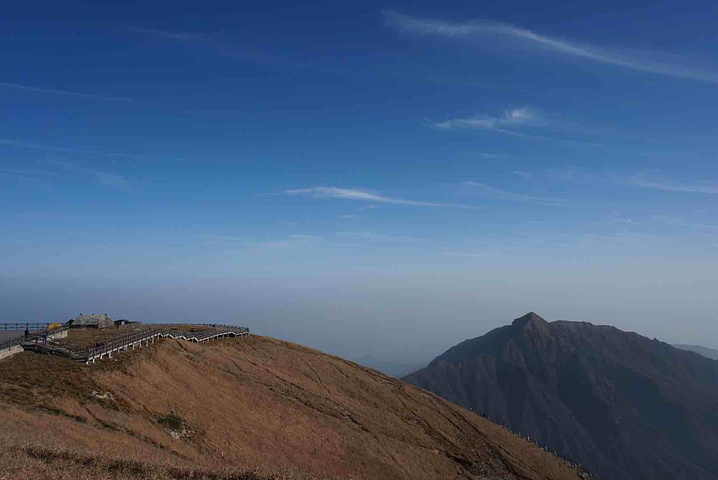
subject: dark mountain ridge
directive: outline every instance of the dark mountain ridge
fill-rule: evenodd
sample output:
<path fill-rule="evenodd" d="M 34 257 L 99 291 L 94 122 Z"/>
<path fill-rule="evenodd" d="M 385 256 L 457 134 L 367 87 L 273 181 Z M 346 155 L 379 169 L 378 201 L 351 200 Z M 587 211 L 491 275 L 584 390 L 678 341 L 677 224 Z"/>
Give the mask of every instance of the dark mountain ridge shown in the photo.
<path fill-rule="evenodd" d="M 657 478 L 686 479 L 718 479 L 718 363 L 692 352 L 677 349 L 668 344 L 609 326 L 563 321 L 548 322 L 532 312 L 506 326 L 495 329 L 483 336 L 461 342 L 435 359 L 425 368 L 408 376 L 405 380 L 486 415 L 585 465 L 606 479 Z"/>

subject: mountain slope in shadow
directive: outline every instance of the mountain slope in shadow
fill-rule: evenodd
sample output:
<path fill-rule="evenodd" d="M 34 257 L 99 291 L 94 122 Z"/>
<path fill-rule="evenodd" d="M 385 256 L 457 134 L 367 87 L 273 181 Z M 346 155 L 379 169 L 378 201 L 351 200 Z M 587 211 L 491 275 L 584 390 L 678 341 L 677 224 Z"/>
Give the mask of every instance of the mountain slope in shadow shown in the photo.
<path fill-rule="evenodd" d="M 709 480 L 718 478 L 718 362 L 664 343 L 611 327 L 565 321 L 547 322 L 533 312 L 482 336 L 459 343 L 435 359 L 426 367 L 404 378 L 408 382 L 436 393 L 444 398 L 476 410 L 579 462 L 604 479 L 660 478 Z"/>

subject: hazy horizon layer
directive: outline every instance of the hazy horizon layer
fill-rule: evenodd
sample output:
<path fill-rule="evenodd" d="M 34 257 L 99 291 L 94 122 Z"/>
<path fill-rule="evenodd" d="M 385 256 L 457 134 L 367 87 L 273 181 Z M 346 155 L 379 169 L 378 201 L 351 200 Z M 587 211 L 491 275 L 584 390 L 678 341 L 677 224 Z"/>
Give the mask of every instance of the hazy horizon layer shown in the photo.
<path fill-rule="evenodd" d="M 357 273 L 351 277 L 333 278 L 332 282 L 305 284 L 300 279 L 250 278 L 192 279 L 177 275 L 172 280 L 120 278 L 67 278 L 61 283 L 38 278 L 1 278 L 0 300 L 4 307 L 0 318 L 2 322 L 29 321 L 49 322 L 64 321 L 81 313 L 108 313 L 114 318 L 126 318 L 147 322 L 233 323 L 249 327 L 253 333 L 271 336 L 310 346 L 349 358 L 371 355 L 383 360 L 418 362 L 429 361 L 451 346 L 465 339 L 480 336 L 530 311 L 535 311 L 548 321 L 565 320 L 606 324 L 670 343 L 688 343 L 711 347 L 716 344 L 709 339 L 718 337 L 713 310 L 696 311 L 690 306 L 701 303 L 701 293 L 689 288 L 661 289 L 638 291 L 629 296 L 619 294 L 634 289 L 636 273 L 631 273 L 631 263 L 623 263 L 624 271 L 596 268 L 584 279 L 585 270 L 573 271 L 571 284 L 551 285 L 543 278 L 523 278 L 524 265 L 511 271 L 496 265 L 494 275 L 487 279 L 477 275 L 472 266 L 456 267 L 453 283 L 434 282 L 434 274 L 418 269 L 410 274 L 381 271 Z M 706 277 L 710 275 L 711 265 L 704 265 Z M 608 288 L 614 296 L 598 293 Z M 550 266 L 535 265 L 536 272 Z M 689 269 L 695 275 L 699 266 Z M 692 312 L 688 322 L 686 311 Z"/>

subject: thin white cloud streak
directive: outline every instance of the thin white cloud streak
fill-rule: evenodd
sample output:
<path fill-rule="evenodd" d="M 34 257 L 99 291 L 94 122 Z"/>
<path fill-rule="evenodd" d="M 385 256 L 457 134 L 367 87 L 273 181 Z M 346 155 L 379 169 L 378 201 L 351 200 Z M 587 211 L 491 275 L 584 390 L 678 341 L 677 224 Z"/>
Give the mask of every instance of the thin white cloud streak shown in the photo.
<path fill-rule="evenodd" d="M 227 247 L 231 247 L 231 249 L 245 251 L 255 248 L 272 250 L 277 249 L 286 249 L 298 246 L 306 246 L 313 245 L 324 240 L 322 236 L 303 234 L 292 234 L 279 239 L 262 240 L 240 237 L 226 235 L 206 234 L 200 237 L 204 239 L 202 243 L 209 245 L 213 245 Z"/>
<path fill-rule="evenodd" d="M 511 192 L 496 188 L 483 183 L 471 181 L 465 181 L 461 184 L 468 186 L 473 187 L 496 198 L 514 201 L 533 203 L 552 206 L 569 206 L 573 205 L 573 201 L 564 199 L 529 195 Z"/>
<path fill-rule="evenodd" d="M 35 168 L 0 168 L 0 173 L 28 179 L 43 179 L 49 177 L 56 177 L 58 173 L 47 169 Z"/>
<path fill-rule="evenodd" d="M 421 242 L 421 239 L 415 237 L 400 235 L 396 235 L 372 232 L 364 231 L 341 231 L 339 232 L 335 232 L 335 235 L 340 236 L 345 236 L 364 239 L 369 241 L 388 242 Z"/>
<path fill-rule="evenodd" d="M 71 162 L 65 161 L 54 160 L 49 163 L 64 169 L 70 172 L 80 175 L 86 175 L 92 177 L 97 184 L 104 187 L 108 187 L 126 192 L 130 190 L 130 185 L 126 177 L 118 173 L 79 166 Z"/>
<path fill-rule="evenodd" d="M 0 178 L 4 177 L 8 177 L 23 184 L 23 188 L 34 188 L 32 189 L 44 188 L 54 183 L 56 173 L 39 169 L 27 169 L 23 168 L 19 169 L 13 168 L 0 168 Z"/>
<path fill-rule="evenodd" d="M 514 169 L 513 174 L 514 174 L 521 177 L 526 180 L 532 180 L 534 175 L 533 172 L 515 170 Z"/>
<path fill-rule="evenodd" d="M 292 196 L 305 195 L 320 198 L 331 198 L 372 202 L 412 206 L 435 207 L 472 208 L 476 208 L 471 206 L 449 203 L 433 202 L 417 201 L 385 196 L 357 189 L 350 189 L 334 187 L 311 187 L 313 188 L 289 189 L 281 193 Z"/>
<path fill-rule="evenodd" d="M 490 254 L 486 253 L 461 252 L 458 251 L 454 252 L 443 252 L 443 256 L 451 257 L 472 258 L 477 258 L 486 257 Z"/>
<path fill-rule="evenodd" d="M 314 72 L 320 71 L 338 77 L 354 79 L 355 75 L 353 71 L 345 69 L 329 66 L 315 62 L 267 53 L 229 43 L 221 40 L 218 35 L 181 32 L 175 32 L 139 27 L 126 27 L 131 31 L 154 36 L 196 47 L 205 48 L 219 54 L 245 62 L 254 62 L 284 70 L 288 69 L 299 70 L 310 70 Z"/>
<path fill-rule="evenodd" d="M 63 181 L 63 171 L 72 173 L 78 176 L 91 177 L 94 182 L 101 186 L 123 191 L 130 191 L 130 185 L 126 177 L 118 173 L 79 166 L 71 162 L 59 160 L 51 160 L 47 162 L 61 170 L 53 170 L 41 168 L 0 168 L 0 175 L 5 174 L 31 181 L 36 182 L 37 185 L 44 185 Z"/>
<path fill-rule="evenodd" d="M 668 179 L 652 178 L 648 177 L 645 171 L 633 174 L 625 174 L 605 175 L 584 171 L 570 167 L 566 169 L 549 169 L 544 172 L 547 176 L 570 182 L 582 184 L 599 184 L 629 187 L 636 187 L 644 189 L 668 192 L 685 193 L 712 194 L 718 194 L 718 182 L 694 183 L 679 183 Z"/>
<path fill-rule="evenodd" d="M 718 84 L 718 72 L 700 67 L 686 64 L 684 60 L 673 55 L 648 52 L 634 52 L 619 48 L 597 47 L 577 42 L 572 42 L 543 35 L 515 26 L 491 21 L 453 22 L 435 19 L 414 17 L 391 11 L 384 11 L 385 24 L 404 32 L 458 39 L 472 39 L 481 40 L 486 37 L 494 38 L 499 37 L 520 43 L 529 48 L 540 49 L 568 56 L 653 74 L 677 78 L 689 79 Z M 485 42 L 491 47 L 498 48 L 495 43 Z"/>
<path fill-rule="evenodd" d="M 499 117 L 494 117 L 487 115 L 477 115 L 472 117 L 451 119 L 440 121 L 427 121 L 434 127 L 441 130 L 470 129 L 485 130 L 506 135 L 533 140 L 555 142 L 566 144 L 575 144 L 602 147 L 606 145 L 599 143 L 563 139 L 550 136 L 531 134 L 516 130 L 516 128 L 543 126 L 551 126 L 560 130 L 561 126 L 556 122 L 551 122 L 538 114 L 535 110 L 528 108 L 516 108 L 507 111 Z"/>
<path fill-rule="evenodd" d="M 0 87 L 55 95 L 68 96 L 93 99 L 128 102 L 145 103 L 153 103 L 144 100 L 140 100 L 127 97 L 106 95 L 65 90 L 33 86 L 7 82 L 0 82 Z"/>
<path fill-rule="evenodd" d="M 285 249 L 292 248 L 298 246 L 311 244 L 316 239 L 302 238 L 294 238 L 295 236 L 290 235 L 287 239 L 271 241 L 253 242 L 250 243 L 251 246 L 257 247 L 265 249 Z"/>
<path fill-rule="evenodd" d="M 454 119 L 437 122 L 433 122 L 435 127 L 442 130 L 465 129 L 481 129 L 512 136 L 529 139 L 544 141 L 551 141 L 566 142 L 563 140 L 546 136 L 531 134 L 510 130 L 492 125 L 492 121 L 488 121 L 483 117 L 473 117 L 464 119 Z"/>
<path fill-rule="evenodd" d="M 204 239 L 205 243 L 218 243 L 222 242 L 237 243 L 248 243 L 251 241 L 246 238 L 226 235 L 210 234 L 205 234 L 200 237 Z"/>
<path fill-rule="evenodd" d="M 179 41 L 201 40 L 205 38 L 204 35 L 179 31 L 175 32 L 135 26 L 128 26 L 127 29 L 137 32 Z"/>
<path fill-rule="evenodd" d="M 606 175 L 602 175 L 584 170 L 579 169 L 572 165 L 568 165 L 566 168 L 551 168 L 541 171 L 536 172 L 537 175 L 546 176 L 553 180 L 557 179 L 557 180 L 582 184 L 603 183 L 602 184 L 608 183 L 613 184 L 617 183 L 617 178 Z"/>
<path fill-rule="evenodd" d="M 322 237 L 316 235 L 300 234 L 291 234 L 293 235 L 289 235 L 289 238 L 293 240 L 316 240 L 321 238 Z"/>
<path fill-rule="evenodd" d="M 452 119 L 439 122 L 432 122 L 436 127 L 445 129 L 462 128 L 497 129 L 503 127 L 511 126 L 534 125 L 541 124 L 543 121 L 536 111 L 526 107 L 521 108 L 517 108 L 506 110 L 500 117 L 494 117 L 486 115 L 478 115 L 468 118 L 464 118 Z"/>
<path fill-rule="evenodd" d="M 617 212 L 607 218 L 611 222 L 623 224 L 627 224 L 636 225 L 638 222 L 631 218 L 622 216 Z"/>
<path fill-rule="evenodd" d="M 652 180 L 639 177 L 637 178 L 633 177 L 626 182 L 630 185 L 639 187 L 649 189 L 673 192 L 697 193 L 710 194 L 718 194 L 718 184 L 681 184 L 668 181 L 656 180 Z"/>
<path fill-rule="evenodd" d="M 690 228 L 703 233 L 715 234 L 718 230 L 718 225 L 716 224 L 699 223 L 689 219 L 685 220 L 664 215 L 653 215 L 651 218 L 667 225 L 682 229 Z"/>
<path fill-rule="evenodd" d="M 9 139 L 0 138 L 0 145 L 23 148 L 58 152 L 97 155 L 125 158 L 141 158 L 145 156 L 141 155 L 137 155 L 122 153 L 102 151 L 92 150 L 86 150 L 73 148 L 59 147 L 40 144 Z"/>

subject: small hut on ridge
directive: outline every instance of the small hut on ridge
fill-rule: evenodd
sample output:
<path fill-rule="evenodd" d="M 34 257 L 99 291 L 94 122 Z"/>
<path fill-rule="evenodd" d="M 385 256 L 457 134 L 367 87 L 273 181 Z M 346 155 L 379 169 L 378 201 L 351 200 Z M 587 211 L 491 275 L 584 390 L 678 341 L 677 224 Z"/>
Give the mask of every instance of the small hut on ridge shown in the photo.
<path fill-rule="evenodd" d="M 115 326 L 113 319 L 106 314 L 102 315 L 96 314 L 85 315 L 81 314 L 68 322 L 70 328 L 106 328 Z"/>

